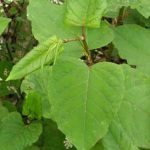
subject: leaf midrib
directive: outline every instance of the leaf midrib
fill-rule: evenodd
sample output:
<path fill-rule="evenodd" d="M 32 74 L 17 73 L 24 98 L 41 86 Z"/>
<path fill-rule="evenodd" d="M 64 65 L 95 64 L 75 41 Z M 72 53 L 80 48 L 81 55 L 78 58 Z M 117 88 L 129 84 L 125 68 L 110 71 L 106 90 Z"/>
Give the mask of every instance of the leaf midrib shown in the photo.
<path fill-rule="evenodd" d="M 83 131 L 83 136 L 84 134 L 83 141 L 83 150 L 84 150 L 86 146 L 85 147 L 86 139 L 86 134 L 85 136 L 86 128 L 86 124 L 87 120 L 86 122 L 87 116 L 87 105 L 88 97 L 89 85 L 90 75 L 90 71 L 91 70 L 87 69 L 88 70 L 87 75 L 87 81 L 86 90 L 85 88 L 86 92 L 84 104 L 84 118 Z"/>

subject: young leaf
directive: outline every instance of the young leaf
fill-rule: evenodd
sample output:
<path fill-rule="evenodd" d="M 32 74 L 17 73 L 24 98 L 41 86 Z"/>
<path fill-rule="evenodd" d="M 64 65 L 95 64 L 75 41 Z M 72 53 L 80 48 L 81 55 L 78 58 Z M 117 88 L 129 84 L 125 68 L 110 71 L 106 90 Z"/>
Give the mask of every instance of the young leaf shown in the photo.
<path fill-rule="evenodd" d="M 102 17 L 107 6 L 106 0 L 70 0 L 66 2 L 67 4 L 66 22 L 72 24 L 70 25 L 79 26 L 84 26 L 88 27 L 97 28 L 100 26 L 100 20 Z"/>
<path fill-rule="evenodd" d="M 58 60 L 56 64 L 53 68 L 52 77 L 53 82 L 52 83 L 52 98 L 51 102 L 52 108 L 52 113 L 57 123 L 60 130 L 64 133 L 71 143 L 72 143 L 76 146 L 78 150 L 88 150 L 100 139 L 106 134 L 109 124 L 113 120 L 116 113 L 120 105 L 122 98 L 124 90 L 123 84 L 124 82 L 124 76 L 121 67 L 117 65 L 110 63 L 100 63 L 93 66 L 89 68 L 80 60 L 73 59 L 69 59 L 65 58 L 65 60 Z"/>
<path fill-rule="evenodd" d="M 38 69 L 44 65 L 50 63 L 48 64 L 55 62 L 57 56 L 62 52 L 63 48 L 63 41 L 55 36 L 54 36 L 50 38 L 45 42 L 36 47 L 30 52 L 14 66 L 8 78 L 7 77 L 7 81 L 9 80 L 13 80 L 22 78 L 32 72 Z"/>
<path fill-rule="evenodd" d="M 40 43 L 43 42 L 53 35 L 55 35 L 63 39 L 74 38 L 80 36 L 80 29 L 79 29 L 72 27 L 69 26 L 64 23 L 64 19 L 66 10 L 66 5 L 57 5 L 50 3 L 50 0 L 30 0 L 29 6 L 28 9 L 29 18 L 32 22 L 32 30 L 35 37 Z"/>
<path fill-rule="evenodd" d="M 10 19 L 2 17 L 0 17 L 0 36 L 4 30 L 7 26 L 10 21 Z"/>
<path fill-rule="evenodd" d="M 38 140 L 38 138 L 42 131 L 42 128 L 40 123 L 34 123 L 25 126 L 19 113 L 15 112 L 12 112 L 1 119 L 0 128 L 0 146 L 1 150 L 23 150 L 25 147 L 30 146 L 30 145 Z"/>
<path fill-rule="evenodd" d="M 149 60 L 150 56 L 150 40 L 149 42 L 150 36 L 150 31 L 147 29 L 145 29 L 137 25 L 124 25 L 115 29 L 115 38 L 113 42 L 116 48 L 118 49 L 119 53 L 119 54 L 122 58 L 127 59 L 128 63 L 131 65 L 135 65 L 137 69 L 138 69 L 145 73 L 150 75 L 150 68 L 149 70 L 150 62 Z"/>

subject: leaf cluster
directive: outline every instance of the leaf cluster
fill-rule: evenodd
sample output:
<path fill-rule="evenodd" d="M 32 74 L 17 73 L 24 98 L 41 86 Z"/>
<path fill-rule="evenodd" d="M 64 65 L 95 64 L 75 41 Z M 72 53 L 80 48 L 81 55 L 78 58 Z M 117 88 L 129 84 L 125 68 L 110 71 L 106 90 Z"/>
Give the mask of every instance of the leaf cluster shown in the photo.
<path fill-rule="evenodd" d="M 30 0 L 27 11 L 29 20 L 31 21 L 32 31 L 35 38 L 38 42 L 36 46 L 14 65 L 9 75 L 3 76 L 0 73 L 1 80 L 6 79 L 6 81 L 0 81 L 0 87 L 13 80 L 22 81 L 18 93 L 17 110 L 10 104 L 3 103 L 0 107 L 0 149 L 5 150 L 48 150 L 52 149 L 56 150 L 61 149 L 94 150 L 131 150 L 150 149 L 150 72 L 149 66 L 150 50 L 150 0 L 136 0 L 132 1 L 120 0 L 67 0 L 61 5 L 57 5 L 47 0 Z M 5 17 L 0 17 L 0 35 L 4 31 L 11 20 Z"/>

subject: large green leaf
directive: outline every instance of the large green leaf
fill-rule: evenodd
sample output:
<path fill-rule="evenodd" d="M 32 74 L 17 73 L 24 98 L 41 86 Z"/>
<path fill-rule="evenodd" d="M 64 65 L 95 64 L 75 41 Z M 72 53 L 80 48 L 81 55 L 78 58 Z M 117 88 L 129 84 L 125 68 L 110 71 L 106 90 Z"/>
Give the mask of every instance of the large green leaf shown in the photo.
<path fill-rule="evenodd" d="M 137 147 L 150 148 L 150 109 L 149 111 L 150 105 L 150 100 L 149 102 L 150 96 L 150 78 L 147 77 L 142 74 L 141 74 L 136 71 L 134 72 L 135 71 L 132 72 L 126 69 L 126 75 L 125 94 L 123 102 L 118 113 L 118 117 L 121 125 L 122 125 L 122 127 L 126 133 L 131 139 L 135 144 Z"/>
<path fill-rule="evenodd" d="M 3 150 L 21 150 L 25 148 L 26 146 L 30 146 L 30 145 L 38 140 L 38 138 L 42 131 L 42 128 L 40 123 L 32 123 L 29 125 L 24 125 L 24 124 L 21 117 L 19 113 L 15 112 L 12 112 L 12 113 L 5 115 L 6 116 L 2 118 L 0 124 L 0 149 Z"/>
<path fill-rule="evenodd" d="M 0 17 L 0 36 L 4 30 L 7 26 L 10 21 L 10 19 L 2 17 Z"/>
<path fill-rule="evenodd" d="M 81 27 L 77 28 L 78 27 L 71 27 L 68 25 L 64 23 L 64 17 L 65 13 L 70 14 L 70 11 L 66 12 L 66 3 L 62 6 L 60 6 L 52 4 L 47 0 L 39 1 L 41 0 L 31 0 L 30 3 L 28 10 L 29 15 L 29 19 L 32 21 L 32 25 L 33 33 L 37 39 L 40 43 L 44 41 L 48 38 L 53 35 L 55 35 L 62 38 L 63 39 L 73 39 L 77 38 L 82 35 L 82 31 Z M 97 16 L 96 21 L 98 25 L 97 27 L 100 27 L 99 29 L 95 29 L 89 28 L 87 30 L 88 42 L 90 50 L 91 49 L 98 48 L 106 45 L 110 42 L 111 42 L 113 38 L 113 34 L 111 29 L 110 29 L 106 23 L 102 22 L 101 26 L 100 25 L 100 17 L 99 13 L 104 10 L 98 9 L 98 8 L 103 6 L 107 2 L 101 0 L 93 3 L 93 1 L 89 0 L 89 3 L 92 3 L 93 6 L 91 6 L 90 11 L 94 10 Z M 73 57 L 81 57 L 82 51 L 83 51 L 83 47 L 81 43 L 79 42 L 76 42 L 72 43 L 68 43 L 64 45 L 66 49 L 64 53 L 66 53 L 63 55 L 68 55 L 68 54 Z M 78 2 L 76 1 L 67 1 L 67 5 L 71 5 L 72 7 L 72 4 Z M 88 6 L 87 2 L 82 3 L 87 7 Z M 92 7 L 97 7 L 97 10 L 92 9 Z M 88 11 L 87 16 L 88 14 L 90 18 L 90 14 Z M 98 2 L 99 6 L 96 6 Z M 55 16 L 55 18 L 53 14 L 57 14 Z M 85 11 L 83 8 L 81 10 Z M 70 10 L 69 7 L 68 10 Z"/>
<path fill-rule="evenodd" d="M 53 116 L 57 122 L 58 126 L 71 142 L 76 146 L 78 150 L 87 150 L 91 148 L 96 142 L 106 134 L 108 127 L 110 123 L 114 117 L 120 105 L 122 98 L 124 89 L 123 84 L 124 80 L 124 76 L 121 67 L 117 65 L 110 63 L 103 63 L 97 64 L 89 68 L 80 60 L 69 59 L 65 58 L 64 60 L 59 60 L 53 68 L 52 76 L 53 84 L 52 82 L 53 91 L 51 103 L 52 105 L 52 110 Z"/>
<path fill-rule="evenodd" d="M 49 96 L 51 91 L 48 90 L 51 88 L 52 88 L 51 83 L 51 68 L 49 67 L 45 67 L 42 69 L 40 69 L 27 76 L 23 81 L 21 86 L 21 90 L 26 93 L 26 98 L 25 103 L 23 107 L 24 107 L 24 109 L 23 113 L 32 117 L 39 118 L 42 116 L 46 118 L 50 118 L 51 110 L 50 104 L 49 102 L 50 96 Z M 35 106 L 34 104 L 35 102 Z"/>
<path fill-rule="evenodd" d="M 124 25 L 115 29 L 115 38 L 113 42 L 115 46 L 118 50 L 121 57 L 128 60 L 126 61 L 131 65 L 136 65 L 137 68 L 145 73 L 150 74 L 150 60 L 149 62 L 150 54 L 150 41 L 149 43 L 150 35 L 150 30 L 146 29 L 143 28 L 137 25 Z"/>
<path fill-rule="evenodd" d="M 55 36 L 54 36 L 50 38 L 45 42 L 36 47 L 30 52 L 14 66 L 8 78 L 6 79 L 9 80 L 19 79 L 38 69 L 41 67 L 43 67 L 44 64 L 53 63 L 58 55 L 58 54 L 62 52 L 63 48 L 63 41 Z"/>
<path fill-rule="evenodd" d="M 115 120 L 111 125 L 108 134 L 104 137 L 103 142 L 104 147 L 108 150 L 138 150 L 138 147 L 141 147 L 149 149 L 150 147 L 150 117 L 149 119 L 150 113 L 149 109 L 150 105 L 150 78 L 149 78 L 142 74 L 137 71 L 137 70 L 129 68 L 126 66 L 124 66 L 125 82 L 125 94 L 120 108 L 118 112 L 118 114 Z"/>
<path fill-rule="evenodd" d="M 80 30 L 76 29 L 78 28 L 71 27 L 65 24 L 64 22 L 66 7 L 66 5 L 57 5 L 50 3 L 50 0 L 30 0 L 30 3 L 28 8 L 28 12 L 29 18 L 32 22 L 32 27 L 33 33 L 35 36 L 35 37 L 40 43 L 46 40 L 53 35 L 55 35 L 63 39 L 66 38 L 74 38 L 78 36 Z"/>
<path fill-rule="evenodd" d="M 89 27 L 96 28 L 100 26 L 100 20 L 102 17 L 107 6 L 106 0 L 71 0 L 67 1 L 67 6 L 66 21 L 72 25 L 77 26 L 84 26 Z"/>

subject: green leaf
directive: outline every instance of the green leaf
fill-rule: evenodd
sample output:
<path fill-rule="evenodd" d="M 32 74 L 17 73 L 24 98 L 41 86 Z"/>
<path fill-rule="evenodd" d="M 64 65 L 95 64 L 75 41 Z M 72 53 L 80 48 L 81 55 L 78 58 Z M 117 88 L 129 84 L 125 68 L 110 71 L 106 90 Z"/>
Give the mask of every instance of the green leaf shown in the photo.
<path fill-rule="evenodd" d="M 150 78 L 142 74 L 135 70 L 131 71 L 127 69 L 124 72 L 126 73 L 125 95 L 123 101 L 123 102 L 118 113 L 118 116 L 120 124 L 121 124 L 124 131 L 130 138 L 137 147 L 141 147 L 145 148 L 150 149 L 150 117 L 149 119 L 150 113 L 150 109 L 149 111 L 150 105 L 150 100 L 149 102 L 150 96 Z"/>
<path fill-rule="evenodd" d="M 71 59 L 64 58 L 64 60 L 58 60 L 56 64 L 53 68 L 52 79 L 53 80 L 52 85 L 53 89 L 52 89 L 52 98 L 51 102 L 52 106 L 52 113 L 57 123 L 60 130 L 64 133 L 71 143 L 72 143 L 76 146 L 78 150 L 87 150 L 94 146 L 96 142 L 100 139 L 106 134 L 109 124 L 113 120 L 116 113 L 120 105 L 122 98 L 124 89 L 123 84 L 124 80 L 124 76 L 121 67 L 115 64 L 109 63 L 100 63 L 95 65 L 90 68 L 87 67 L 81 60 Z"/>
<path fill-rule="evenodd" d="M 16 106 L 9 100 L 5 100 L 2 102 L 2 106 L 3 106 L 8 109 L 9 112 L 13 112 L 16 111 Z"/>
<path fill-rule="evenodd" d="M 0 104 L 0 122 L 1 124 L 1 120 L 9 114 L 8 110 Z"/>
<path fill-rule="evenodd" d="M 27 147 L 23 150 L 41 150 L 39 147 L 35 146 L 29 146 L 31 147 Z"/>
<path fill-rule="evenodd" d="M 57 56 L 62 52 L 63 48 L 63 41 L 55 36 L 54 36 L 50 38 L 45 42 L 36 47 L 30 52 L 14 66 L 8 78 L 7 77 L 7 81 L 10 80 L 18 79 L 22 78 L 32 72 L 40 68 L 41 66 L 42 68 L 44 64 L 50 64 L 54 62 L 55 62 Z"/>
<path fill-rule="evenodd" d="M 105 12 L 105 16 L 112 18 L 114 18 L 118 17 L 120 9 L 122 6 L 127 6 L 125 7 L 129 6 L 130 3 L 133 2 L 132 0 L 107 0 L 108 5 L 107 8 Z M 134 0 L 135 3 L 136 0 Z"/>
<path fill-rule="evenodd" d="M 100 20 L 102 17 L 107 6 L 106 0 L 74 0 L 70 0 L 66 2 L 67 4 L 66 22 L 72 24 L 70 25 L 79 26 L 84 26 L 88 27 L 97 28 L 100 26 Z"/>
<path fill-rule="evenodd" d="M 96 145 L 90 150 L 105 150 L 101 140 L 96 143 Z"/>
<path fill-rule="evenodd" d="M 51 107 L 49 101 L 50 97 L 50 93 L 49 89 L 51 88 L 51 72 L 52 72 L 50 67 L 45 67 L 42 69 L 40 69 L 27 76 L 26 77 L 23 81 L 21 86 L 21 90 L 26 93 L 27 97 L 24 107 L 24 114 L 31 115 L 32 115 L 35 117 L 41 118 L 39 117 L 42 116 L 46 118 L 50 118 L 51 116 Z M 34 106 L 35 101 L 39 102 L 38 103 L 38 104 L 39 105 L 35 104 L 37 106 Z"/>
<path fill-rule="evenodd" d="M 128 15 L 129 13 L 128 17 L 125 18 L 123 22 L 125 23 L 123 24 L 135 24 L 139 25 L 143 27 L 150 28 L 150 18 L 148 19 L 147 19 L 143 16 L 136 10 L 134 9 L 135 10 L 129 9 L 128 10 Z"/>
<path fill-rule="evenodd" d="M 129 5 L 132 9 L 136 9 L 146 18 L 150 17 L 150 1 L 148 0 L 127 0 L 129 1 L 125 0 L 106 0 L 108 1 L 108 5 L 106 13 L 106 16 L 109 15 L 107 16 L 111 15 L 109 16 L 113 15 L 110 13 L 118 12 L 119 10 L 122 6 L 128 7 Z"/>
<path fill-rule="evenodd" d="M 83 46 L 81 42 L 79 41 L 75 42 L 71 42 L 64 44 L 64 51 L 61 56 L 62 57 L 68 57 L 81 58 L 82 55 L 83 57 L 84 53 Z"/>
<path fill-rule="evenodd" d="M 59 130 L 58 131 L 57 124 L 51 120 L 44 120 L 43 123 L 43 133 L 42 133 L 40 138 L 38 142 L 37 143 L 41 149 L 42 150 L 66 150 L 64 143 L 65 139 L 65 135 Z M 70 148 L 70 150 L 74 150 L 74 148 Z"/>
<path fill-rule="evenodd" d="M 41 97 L 39 94 L 33 91 L 30 91 L 26 96 L 24 105 L 23 106 L 23 115 L 25 115 L 32 119 L 36 118 L 37 119 L 41 119 L 42 114 L 42 110 Z"/>
<path fill-rule="evenodd" d="M 138 2 L 138 6 L 137 4 L 136 8 L 145 18 L 149 18 L 150 16 L 150 1 L 148 0 L 140 0 L 140 2 Z"/>
<path fill-rule="evenodd" d="M 102 22 L 100 28 L 96 29 L 94 29 L 88 28 L 87 31 L 87 37 L 88 45 L 90 49 L 94 49 L 99 48 L 105 46 L 111 42 L 113 41 L 114 37 L 113 31 L 112 30 L 106 22 Z"/>
<path fill-rule="evenodd" d="M 29 18 L 32 22 L 32 30 L 35 37 L 40 43 L 43 42 L 53 35 L 55 35 L 63 39 L 74 38 L 78 37 L 80 32 L 80 30 L 76 28 L 72 27 L 69 26 L 64 23 L 65 14 L 66 10 L 66 5 L 57 5 L 50 3 L 50 0 L 30 0 L 30 3 L 28 8 L 28 12 Z"/>
<path fill-rule="evenodd" d="M 138 148 L 133 142 L 130 138 L 122 128 L 122 126 L 117 122 L 113 121 L 113 122 L 110 127 L 109 130 L 108 134 L 104 137 L 103 142 L 104 148 L 105 146 L 105 150 L 139 150 Z"/>
<path fill-rule="evenodd" d="M 2 17 L 0 17 L 0 36 L 2 34 L 4 30 L 7 26 L 10 21 L 10 19 Z"/>
<path fill-rule="evenodd" d="M 132 69 L 126 66 L 123 66 L 124 73 L 125 77 L 125 92 L 123 100 L 119 110 L 116 117 L 115 121 L 113 121 L 109 129 L 109 131 L 107 135 L 103 138 L 103 144 L 106 150 L 138 150 L 138 147 L 141 147 L 149 149 L 150 147 L 150 113 L 149 109 L 150 105 L 149 98 L 150 100 L 150 78 L 141 73 L 134 69 Z"/>
<path fill-rule="evenodd" d="M 13 112 L 3 117 L 2 121 L 1 119 L 0 130 L 0 146 L 1 150 L 21 150 L 25 148 L 26 146 L 30 146 L 30 145 L 38 140 L 38 138 L 42 131 L 42 128 L 40 123 L 32 123 L 29 125 L 24 125 L 21 116 L 17 112 Z"/>
<path fill-rule="evenodd" d="M 119 53 L 119 54 L 122 58 L 127 59 L 128 64 L 133 65 L 135 65 L 137 69 L 138 69 L 146 74 L 149 74 L 150 76 L 150 68 L 149 70 L 150 62 L 149 60 L 150 56 L 150 49 L 149 51 L 150 43 L 149 41 L 150 37 L 150 30 L 146 29 L 143 28 L 137 25 L 124 25 L 115 29 L 115 38 L 113 42 L 116 48 L 118 49 Z"/>

